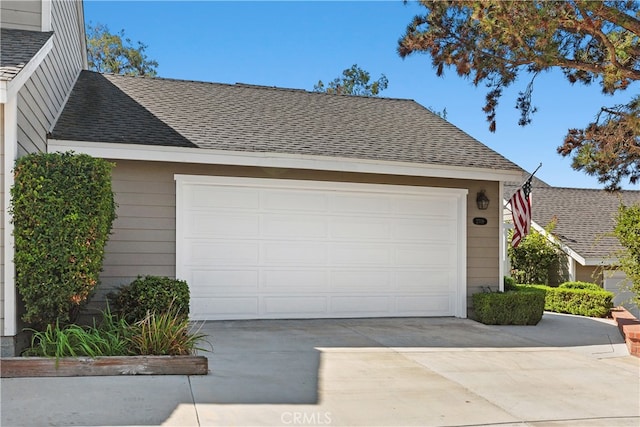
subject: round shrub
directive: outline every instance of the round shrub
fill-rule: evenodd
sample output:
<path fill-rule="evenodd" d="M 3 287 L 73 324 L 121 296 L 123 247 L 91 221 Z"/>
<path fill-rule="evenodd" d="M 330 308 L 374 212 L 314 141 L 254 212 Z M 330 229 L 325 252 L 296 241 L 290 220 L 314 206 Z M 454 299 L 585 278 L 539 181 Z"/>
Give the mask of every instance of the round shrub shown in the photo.
<path fill-rule="evenodd" d="M 590 290 L 601 291 L 604 289 L 598 285 L 594 283 L 577 281 L 570 282 L 565 282 L 560 285 L 559 288 L 572 289 L 581 289 Z"/>
<path fill-rule="evenodd" d="M 151 276 L 139 277 L 130 284 L 120 288 L 118 292 L 109 296 L 111 301 L 120 317 L 131 323 L 141 321 L 149 314 L 162 314 L 171 311 L 179 315 L 188 316 L 190 295 L 188 284 L 184 281 L 166 277 Z"/>

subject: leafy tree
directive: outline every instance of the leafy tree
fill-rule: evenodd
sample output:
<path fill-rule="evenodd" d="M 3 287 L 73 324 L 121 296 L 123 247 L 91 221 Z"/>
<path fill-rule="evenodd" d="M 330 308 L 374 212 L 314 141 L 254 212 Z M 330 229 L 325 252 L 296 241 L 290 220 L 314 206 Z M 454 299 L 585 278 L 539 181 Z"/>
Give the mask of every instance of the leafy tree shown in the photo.
<path fill-rule="evenodd" d="M 380 92 L 388 87 L 388 78 L 383 73 L 376 81 L 370 82 L 371 78 L 370 73 L 362 69 L 356 63 L 350 68 L 343 70 L 342 77 L 336 78 L 325 87 L 324 83 L 320 80 L 314 87 L 314 92 L 325 92 L 329 94 L 346 95 L 371 96 L 378 96 Z"/>
<path fill-rule="evenodd" d="M 619 240 L 624 249 L 620 254 L 619 259 L 620 268 L 624 271 L 629 281 L 631 291 L 635 294 L 635 300 L 636 304 L 640 305 L 640 204 L 628 206 L 620 204 L 619 211 L 616 220 L 616 225 L 614 229 L 614 234 Z"/>
<path fill-rule="evenodd" d="M 512 269 L 511 274 L 518 284 L 540 284 L 549 285 L 552 278 L 556 281 L 564 281 L 564 277 L 565 273 L 562 268 L 563 253 L 558 245 L 553 243 L 542 234 L 532 229 L 515 249 L 510 244 L 508 250 L 508 254 Z M 554 221 L 547 226 L 545 230 L 547 234 L 551 234 L 556 225 Z"/>
<path fill-rule="evenodd" d="M 99 23 L 94 26 L 90 24 L 87 27 L 87 48 L 89 69 L 100 72 L 128 75 L 148 76 L 152 77 L 157 75 L 157 70 L 158 62 L 148 58 L 145 52 L 148 46 L 138 41 L 136 48 L 132 43 L 130 39 L 125 37 L 124 29 L 113 35 L 105 25 Z"/>
<path fill-rule="evenodd" d="M 470 78 L 475 86 L 485 84 L 488 89 L 484 110 L 491 132 L 496 130 L 496 109 L 503 90 L 524 75 L 530 79 L 525 89 L 519 93 L 516 104 L 521 113 L 519 125 L 529 125 L 536 110 L 532 102 L 535 78 L 542 71 L 560 68 L 570 83 L 588 84 L 598 81 L 604 93 L 610 94 L 627 89 L 640 78 L 640 13 L 637 0 L 508 1 L 490 0 L 485 1 L 461 0 L 432 1 L 420 0 L 427 12 L 415 17 L 398 43 L 398 52 L 402 58 L 420 51 L 430 55 L 437 74 L 441 77 L 445 67 L 453 67 L 460 76 Z M 563 145 L 557 149 L 564 156 L 573 155 L 573 168 L 595 176 L 610 189 L 617 189 L 621 180 L 627 176 L 632 184 L 640 180 L 640 96 L 636 96 L 627 104 L 603 107 L 595 120 L 584 129 L 569 129 Z"/>

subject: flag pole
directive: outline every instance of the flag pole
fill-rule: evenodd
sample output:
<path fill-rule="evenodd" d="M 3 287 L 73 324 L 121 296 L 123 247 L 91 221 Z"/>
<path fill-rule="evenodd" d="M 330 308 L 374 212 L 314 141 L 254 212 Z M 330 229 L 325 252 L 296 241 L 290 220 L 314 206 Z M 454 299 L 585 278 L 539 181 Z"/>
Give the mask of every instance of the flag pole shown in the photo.
<path fill-rule="evenodd" d="M 532 179 L 532 178 L 535 174 L 542 166 L 542 162 L 541 161 L 537 168 L 533 171 L 529 177 L 525 182 L 526 182 Z"/>
<path fill-rule="evenodd" d="M 516 191 L 517 192 L 524 184 L 532 179 L 535 174 L 542 166 L 542 162 L 540 162 L 538 166 L 530 175 L 518 188 Z M 506 207 L 511 199 L 514 197 L 512 196 L 516 193 L 513 193 L 511 197 L 509 198 L 507 202 L 504 206 Z"/>

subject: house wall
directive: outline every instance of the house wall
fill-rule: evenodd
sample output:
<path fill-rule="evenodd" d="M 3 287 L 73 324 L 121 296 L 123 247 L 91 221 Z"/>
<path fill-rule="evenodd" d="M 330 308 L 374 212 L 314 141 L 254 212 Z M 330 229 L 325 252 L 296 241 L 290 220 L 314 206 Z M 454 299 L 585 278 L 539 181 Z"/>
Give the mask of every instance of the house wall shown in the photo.
<path fill-rule="evenodd" d="M 601 286 L 603 286 L 602 267 L 596 266 L 584 266 L 576 262 L 576 281 L 579 281 L 596 283 Z"/>
<path fill-rule="evenodd" d="M 10 28 L 37 31 L 41 31 L 42 21 L 42 0 L 2 0 L 0 3 L 0 26 L 3 28 Z"/>
<path fill-rule="evenodd" d="M 18 155 L 22 156 L 29 153 L 46 151 L 46 136 L 57 117 L 84 63 L 83 39 L 84 33 L 82 18 L 82 2 L 68 1 L 53 1 L 52 6 L 52 26 L 54 40 L 52 49 L 38 69 L 19 91 L 18 96 Z"/>
<path fill-rule="evenodd" d="M 174 174 L 210 175 L 333 181 L 457 188 L 469 188 L 467 205 L 467 280 L 469 301 L 472 294 L 481 291 L 481 286 L 490 286 L 495 290 L 500 282 L 499 271 L 499 230 L 501 221 L 498 183 L 494 182 L 346 173 L 284 169 L 150 162 L 118 161 L 113 171 L 113 188 L 118 207 L 111 237 L 107 245 L 101 285 L 89 309 L 98 309 L 102 307 L 106 294 L 131 281 L 139 275 L 152 275 L 175 276 L 175 187 Z M 479 212 L 475 200 L 477 192 L 484 189 L 491 202 L 489 210 Z M 473 225 L 472 220 L 478 216 L 486 217 L 489 224 L 482 226 Z"/>

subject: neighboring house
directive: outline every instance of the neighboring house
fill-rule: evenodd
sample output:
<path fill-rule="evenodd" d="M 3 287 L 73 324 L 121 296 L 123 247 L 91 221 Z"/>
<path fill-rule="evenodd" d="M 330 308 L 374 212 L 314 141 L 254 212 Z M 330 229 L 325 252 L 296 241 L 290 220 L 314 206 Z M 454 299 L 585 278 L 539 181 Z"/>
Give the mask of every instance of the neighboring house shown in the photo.
<path fill-rule="evenodd" d="M 622 278 L 614 266 L 618 253 L 622 248 L 617 238 L 612 234 L 615 226 L 615 218 L 621 203 L 627 205 L 640 203 L 640 191 L 627 190 L 614 193 L 599 189 L 560 188 L 552 187 L 541 181 L 533 183 L 532 198 L 532 228 L 545 234 L 545 229 L 551 222 L 555 223 L 550 240 L 558 244 L 567 255 L 567 280 L 593 282 L 619 294 L 617 287 Z M 515 186 L 505 185 L 505 192 L 507 198 L 517 190 Z M 623 298 L 618 298 L 616 302 L 622 302 Z"/>
<path fill-rule="evenodd" d="M 75 151 L 114 161 L 113 184 L 118 208 L 95 306 L 112 290 L 140 275 L 166 275 L 187 280 L 191 290 L 193 319 L 298 318 L 414 316 L 467 316 L 470 297 L 484 286 L 500 287 L 504 273 L 500 255 L 504 251 L 502 214 L 503 182 L 520 180 L 521 168 L 411 100 L 330 95 L 280 88 L 107 75 L 79 70 L 86 67 L 81 3 L 55 2 L 48 3 L 51 11 L 51 49 L 31 71 L 40 84 L 25 77 L 22 88 L 11 88 L 13 106 L 9 114 L 4 103 L 3 146 L 7 154 L 4 172 L 11 170 L 15 156 L 34 151 Z M 5 216 L 3 353 L 9 353 L 18 331 L 9 218 Z M 475 200 L 481 191 L 489 198 L 489 208 L 481 211 Z M 4 210 L 5 214 L 12 177 L 6 173 Z M 21 105 L 47 109 L 29 115 L 19 109 Z M 62 61 L 61 39 L 73 61 Z M 55 18 L 63 7 L 68 9 L 65 21 Z M 48 95 L 47 100 L 27 98 L 32 93 Z M 11 42 L 18 55 L 26 44 Z M 30 67 L 28 62 L 12 81 Z M 21 130 L 36 123 L 30 131 Z"/>
<path fill-rule="evenodd" d="M 2 355 L 14 354 L 16 346 L 16 337 L 22 326 L 16 313 L 17 299 L 14 283 L 12 227 L 7 210 L 9 203 L 9 190 L 13 182 L 11 171 L 16 158 L 27 153 L 47 150 L 46 136 L 57 117 L 81 69 L 87 68 L 83 7 L 82 2 L 51 0 L 33 1 L 11 1 L 1 0 L 0 5 L 0 148 L 2 157 L 0 173 L 2 178 L 1 197 L 2 209 L 0 246 L 2 245 L 0 282 L 0 329 L 2 333 Z"/>

